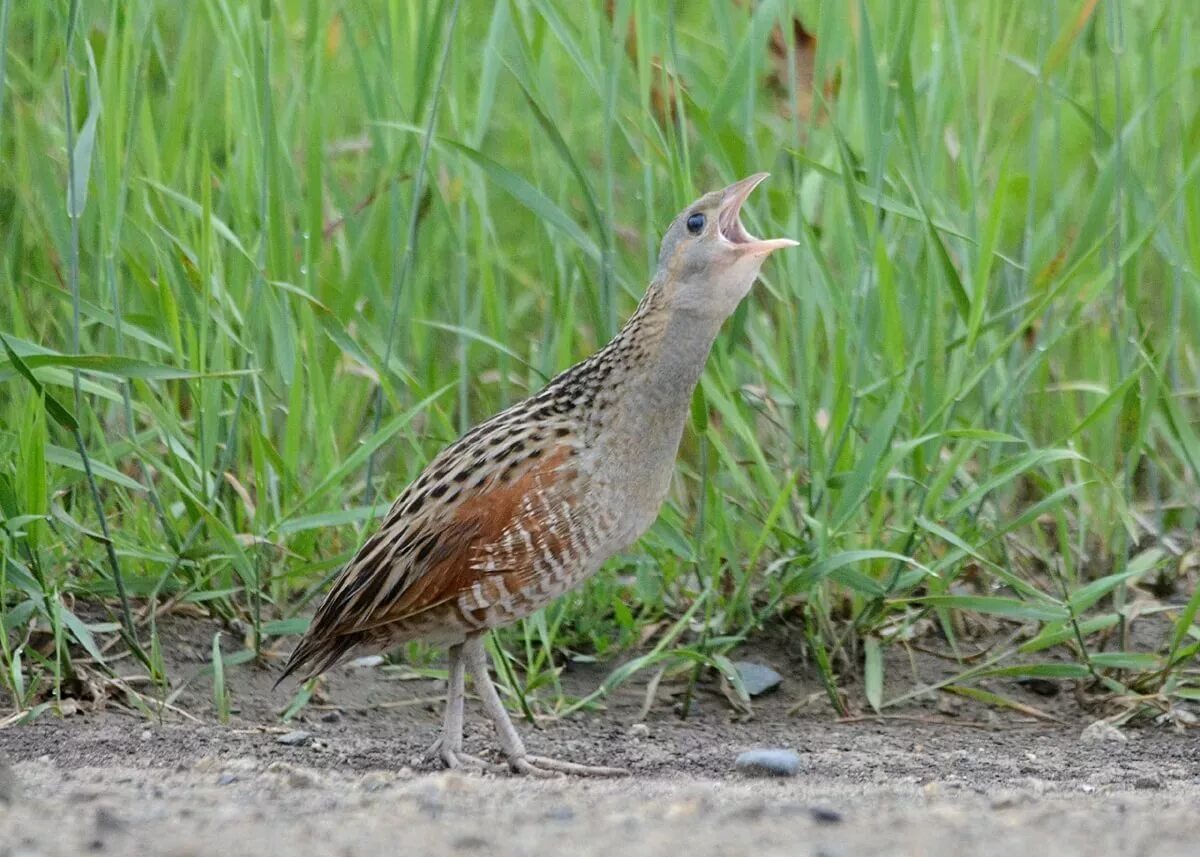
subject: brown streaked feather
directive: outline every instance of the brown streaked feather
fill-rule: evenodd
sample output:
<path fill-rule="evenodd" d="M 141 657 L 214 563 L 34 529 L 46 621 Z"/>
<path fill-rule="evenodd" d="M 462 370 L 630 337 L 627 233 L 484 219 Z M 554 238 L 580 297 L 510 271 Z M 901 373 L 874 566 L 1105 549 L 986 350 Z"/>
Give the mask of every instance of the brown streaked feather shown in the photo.
<path fill-rule="evenodd" d="M 521 476 L 510 483 L 497 485 L 462 502 L 445 523 L 439 542 L 436 562 L 432 563 L 396 597 L 381 599 L 378 608 L 363 616 L 346 617 L 347 633 L 403 622 L 434 607 L 454 601 L 488 574 L 512 575 L 514 584 L 520 584 L 522 575 L 532 572 L 530 564 L 522 558 L 508 558 L 503 568 L 484 569 L 478 561 L 503 542 L 507 534 L 516 530 L 539 531 L 544 527 L 537 517 L 524 514 L 522 507 L 528 498 L 549 493 L 560 495 L 575 474 L 561 468 L 572 452 L 569 447 L 561 446 L 554 453 L 525 470 Z"/>
<path fill-rule="evenodd" d="M 308 631 L 290 659 L 281 678 L 311 661 L 310 676 L 325 669 L 347 656 L 351 649 L 390 628 L 401 631 L 404 625 L 439 607 L 450 607 L 466 593 L 475 593 L 470 610 L 484 611 L 504 593 L 517 593 L 537 568 L 534 553 L 564 547 L 544 510 L 575 501 L 578 472 L 567 464 L 577 450 L 572 437 L 552 431 L 532 433 L 545 440 L 538 447 L 514 449 L 517 442 L 507 433 L 500 433 L 499 451 L 486 457 L 474 478 L 480 485 L 467 496 L 453 496 L 439 487 L 456 481 L 454 469 L 442 459 L 472 438 L 471 434 L 437 457 L 393 505 L 378 533 L 368 539 L 341 573 L 318 610 Z M 487 578 L 507 577 L 502 586 Z M 478 623 L 478 613 L 465 621 Z M 432 472 L 441 478 L 428 480 Z"/>

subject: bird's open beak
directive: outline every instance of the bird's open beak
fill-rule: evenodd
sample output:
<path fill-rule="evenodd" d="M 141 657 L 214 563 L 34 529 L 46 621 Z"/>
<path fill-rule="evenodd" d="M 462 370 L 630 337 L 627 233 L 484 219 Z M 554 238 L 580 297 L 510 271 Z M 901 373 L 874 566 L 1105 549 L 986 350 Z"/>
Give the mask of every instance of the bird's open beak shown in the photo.
<path fill-rule="evenodd" d="M 718 227 L 722 238 L 740 251 L 757 255 L 766 255 L 776 250 L 797 246 L 798 242 L 787 238 L 769 239 L 759 239 L 749 233 L 740 220 L 740 210 L 742 205 L 756 186 L 768 177 L 768 173 L 758 173 L 729 186 L 723 192 L 723 197 L 718 216 Z"/>

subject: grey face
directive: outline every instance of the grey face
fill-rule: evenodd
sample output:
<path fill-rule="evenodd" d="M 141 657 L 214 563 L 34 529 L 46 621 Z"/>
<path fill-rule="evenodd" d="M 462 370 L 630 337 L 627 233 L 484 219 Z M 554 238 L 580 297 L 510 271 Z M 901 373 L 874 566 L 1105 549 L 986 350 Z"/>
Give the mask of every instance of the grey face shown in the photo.
<path fill-rule="evenodd" d="M 660 282 L 672 284 L 672 301 L 678 308 L 706 314 L 728 315 L 750 289 L 765 258 L 775 250 L 797 245 L 790 239 L 758 239 L 746 230 L 740 219 L 740 209 L 752 190 L 768 176 L 760 172 L 722 190 L 706 194 L 682 211 L 672 223 L 663 239 L 658 261 Z"/>

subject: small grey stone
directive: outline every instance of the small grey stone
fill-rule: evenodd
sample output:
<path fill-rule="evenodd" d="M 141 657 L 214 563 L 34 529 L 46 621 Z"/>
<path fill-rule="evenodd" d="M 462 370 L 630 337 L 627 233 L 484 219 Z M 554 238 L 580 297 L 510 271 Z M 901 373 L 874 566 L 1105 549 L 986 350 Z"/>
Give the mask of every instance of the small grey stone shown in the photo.
<path fill-rule="evenodd" d="M 1103 720 L 1098 720 L 1086 727 L 1080 735 L 1080 740 L 1085 743 L 1118 743 L 1123 744 L 1127 742 L 1127 736 L 1116 727 L 1107 721 Z"/>
<path fill-rule="evenodd" d="M 773 690 L 779 686 L 782 680 L 782 676 L 769 666 L 747 661 L 737 661 L 734 665 L 748 694 L 752 697 L 758 696 Z"/>
<path fill-rule="evenodd" d="M 784 749 L 756 749 L 740 753 L 735 762 L 735 769 L 748 776 L 771 776 L 782 777 L 793 776 L 799 771 L 800 757 L 795 751 Z"/>
<path fill-rule="evenodd" d="M 235 775 L 230 773 L 222 773 L 217 780 L 217 785 L 224 786 L 232 784 L 238 781 L 239 778 Z"/>
<path fill-rule="evenodd" d="M 809 813 L 812 819 L 819 824 L 829 825 L 841 823 L 844 819 L 841 813 L 830 808 L 818 806 L 814 806 L 809 808 Z"/>
<path fill-rule="evenodd" d="M 465 850 L 474 850 L 487 848 L 489 844 L 488 840 L 480 836 L 469 834 L 457 838 L 451 843 L 453 847 Z"/>
<path fill-rule="evenodd" d="M 302 730 L 294 730 L 281 736 L 276 739 L 276 743 L 291 746 L 302 746 L 308 744 L 311 740 L 311 734 Z"/>
<path fill-rule="evenodd" d="M 321 720 L 326 723 L 337 723 L 341 721 L 342 717 L 341 713 L 336 710 L 331 710 L 322 715 Z"/>
<path fill-rule="evenodd" d="M 944 695 L 939 697 L 936 706 L 937 712 L 943 715 L 951 717 L 957 717 L 961 715 L 964 706 L 964 702 L 961 698 Z"/>

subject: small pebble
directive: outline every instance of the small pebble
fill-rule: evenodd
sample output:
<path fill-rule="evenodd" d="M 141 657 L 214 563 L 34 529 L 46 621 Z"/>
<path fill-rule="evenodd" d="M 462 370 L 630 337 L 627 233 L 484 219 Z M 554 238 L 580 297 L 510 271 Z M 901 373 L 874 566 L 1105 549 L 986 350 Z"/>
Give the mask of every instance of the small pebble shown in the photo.
<path fill-rule="evenodd" d="M 471 850 L 484 849 L 488 848 L 489 844 L 488 840 L 480 836 L 468 834 L 457 838 L 451 843 L 453 847 L 464 850 Z"/>
<path fill-rule="evenodd" d="M 735 762 L 735 769 L 748 776 L 769 776 L 782 777 L 793 776 L 798 772 L 800 765 L 800 757 L 796 752 L 784 749 L 757 749 L 740 753 Z"/>
<path fill-rule="evenodd" d="M 773 690 L 779 686 L 782 680 L 782 676 L 769 666 L 747 661 L 737 661 L 734 665 L 748 694 L 752 697 L 758 696 Z"/>
<path fill-rule="evenodd" d="M 963 700 L 958 697 L 954 697 L 947 695 L 939 696 L 936 706 L 937 712 L 946 716 L 957 717 L 962 713 L 963 705 Z"/>
<path fill-rule="evenodd" d="M 224 786 L 238 782 L 238 778 L 235 774 L 225 773 L 219 776 L 217 780 L 217 785 Z"/>
<path fill-rule="evenodd" d="M 813 820 L 819 824 L 829 825 L 841 823 L 844 819 L 841 813 L 835 810 L 824 807 L 814 806 L 809 809 L 809 813 Z"/>
<path fill-rule="evenodd" d="M 1086 727 L 1080 735 L 1080 740 L 1085 743 L 1126 743 L 1128 739 L 1126 735 L 1110 723 L 1104 720 L 1098 720 Z"/>
<path fill-rule="evenodd" d="M 329 723 L 337 723 L 341 721 L 342 717 L 341 713 L 336 710 L 330 710 L 321 716 L 322 722 Z"/>
<path fill-rule="evenodd" d="M 649 727 L 644 723 L 633 723 L 629 728 L 629 734 L 633 737 L 641 738 L 649 736 Z"/>
<path fill-rule="evenodd" d="M 302 730 L 295 730 L 278 737 L 276 743 L 289 746 L 302 746 L 309 743 L 311 739 L 310 733 Z"/>

